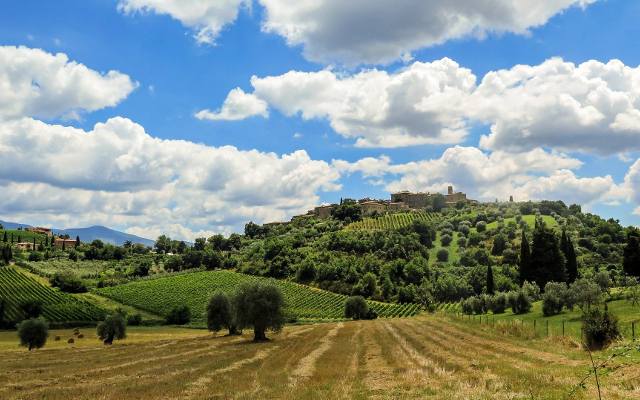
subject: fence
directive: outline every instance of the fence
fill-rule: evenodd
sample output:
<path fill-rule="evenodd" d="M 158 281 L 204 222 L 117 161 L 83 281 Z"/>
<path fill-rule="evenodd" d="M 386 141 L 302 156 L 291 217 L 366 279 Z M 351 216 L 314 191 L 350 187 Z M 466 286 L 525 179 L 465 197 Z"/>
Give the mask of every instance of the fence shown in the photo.
<path fill-rule="evenodd" d="M 560 336 L 564 336 L 580 339 L 582 335 L 582 321 L 570 320 L 562 320 L 536 319 L 528 320 L 513 318 L 509 319 L 501 318 L 497 318 L 493 315 L 471 315 L 458 312 L 450 313 L 444 313 L 460 321 L 482 325 L 495 328 L 517 330 L 527 333 L 535 337 Z M 640 320 L 634 320 L 636 321 L 620 322 L 619 325 L 623 339 L 635 341 L 636 339 L 640 339 Z"/>

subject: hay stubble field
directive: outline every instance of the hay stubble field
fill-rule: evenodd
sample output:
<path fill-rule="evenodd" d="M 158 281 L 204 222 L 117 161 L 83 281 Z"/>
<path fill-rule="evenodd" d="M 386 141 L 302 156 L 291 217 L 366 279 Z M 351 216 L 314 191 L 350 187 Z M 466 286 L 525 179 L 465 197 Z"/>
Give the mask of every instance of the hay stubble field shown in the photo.
<path fill-rule="evenodd" d="M 266 343 L 253 343 L 249 334 L 234 337 L 214 336 L 201 330 L 165 328 L 137 328 L 130 331 L 129 338 L 110 347 L 103 346 L 90 335 L 74 348 L 59 342 L 31 354 L 8 345 L 10 332 L 0 333 L 0 399 L 247 399 L 262 398 L 307 399 L 423 398 L 446 399 L 563 399 L 588 371 L 588 354 L 568 343 L 563 344 L 554 339 L 534 340 L 508 338 L 493 331 L 454 321 L 442 316 L 422 316 L 407 319 L 389 319 L 289 326 Z M 606 399 L 625 399 L 640 398 L 640 366 L 630 365 L 621 373 L 602 378 Z M 585 390 L 579 390 L 573 398 L 595 398 L 595 386 L 589 382 Z"/>

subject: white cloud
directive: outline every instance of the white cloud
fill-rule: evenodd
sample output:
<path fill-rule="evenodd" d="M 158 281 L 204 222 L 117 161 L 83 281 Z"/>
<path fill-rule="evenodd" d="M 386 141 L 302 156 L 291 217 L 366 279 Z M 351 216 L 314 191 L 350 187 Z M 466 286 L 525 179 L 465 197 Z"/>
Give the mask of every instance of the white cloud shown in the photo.
<path fill-rule="evenodd" d="M 122 12 L 129 14 L 137 12 L 151 12 L 168 15 L 196 31 L 194 37 L 200 43 L 213 44 L 221 31 L 227 25 L 232 23 L 236 20 L 240 6 L 251 6 L 251 0 L 119 0 L 118 9 Z"/>
<path fill-rule="evenodd" d="M 300 114 L 303 119 L 326 118 L 336 132 L 346 138 L 353 139 L 358 147 L 396 147 L 426 144 L 457 144 L 465 140 L 471 127 L 481 124 L 490 126 L 488 133 L 481 138 L 480 145 L 485 149 L 521 152 L 540 147 L 605 155 L 640 150 L 640 67 L 631 68 L 616 59 L 604 64 L 594 60 L 578 65 L 555 58 L 534 66 L 519 65 L 507 70 L 492 71 L 486 74 L 478 86 L 473 72 L 446 58 L 429 63 L 417 62 L 391 73 L 374 69 L 350 74 L 341 74 L 327 70 L 312 72 L 290 71 L 280 76 L 252 77 L 253 95 L 288 116 Z"/>
<path fill-rule="evenodd" d="M 328 63 L 338 62 L 350 64 L 368 63 L 373 64 L 386 63 L 407 57 L 411 51 L 443 43 L 453 39 L 469 37 L 484 38 L 487 34 L 510 32 L 518 34 L 527 34 L 531 28 L 543 25 L 553 16 L 572 6 L 586 6 L 596 0 L 552 0 L 548 1 L 532 0 L 407 0 L 385 1 L 359 0 L 260 0 L 267 11 L 262 30 L 282 35 L 290 46 L 303 46 L 305 56 L 310 60 Z"/>
<path fill-rule="evenodd" d="M 462 140 L 466 133 L 466 125 L 461 113 L 461 103 L 474 89 L 475 77 L 468 69 L 461 68 L 454 62 L 446 58 L 432 63 L 415 62 L 407 68 L 391 74 L 380 70 L 365 70 L 354 75 L 342 76 L 327 70 L 316 72 L 303 72 L 291 71 L 283 75 L 262 78 L 252 77 L 251 82 L 255 96 L 287 115 L 301 114 L 304 119 L 327 118 L 336 132 L 345 137 L 356 139 L 356 145 L 362 147 L 395 147 L 419 144 L 456 143 Z"/>
<path fill-rule="evenodd" d="M 470 100 L 468 109 L 472 117 L 492 124 L 490 134 L 481 139 L 481 146 L 486 148 L 519 151 L 539 146 L 567 150 L 609 154 L 640 149 L 640 67 L 633 68 L 626 66 L 619 60 L 613 60 L 605 64 L 594 60 L 578 65 L 558 59 L 550 59 L 537 66 L 518 65 L 510 69 L 491 72 L 486 75 Z"/>
<path fill-rule="evenodd" d="M 47 118 L 61 117 L 76 118 L 79 112 L 85 111 L 89 112 L 107 107 L 114 106 L 127 97 L 138 86 L 127 75 L 114 71 L 103 73 L 92 70 L 81 64 L 69 60 L 66 54 L 60 53 L 54 55 L 38 49 L 32 49 L 24 47 L 0 46 L 0 119 L 27 116 Z"/>
<path fill-rule="evenodd" d="M 570 203 L 586 204 L 610 198 L 611 192 L 616 187 L 611 176 L 578 178 L 571 170 L 579 168 L 582 164 L 580 160 L 558 153 L 549 153 L 539 149 L 521 153 L 507 153 L 499 151 L 486 153 L 474 147 L 464 147 L 456 146 L 447 149 L 440 158 L 393 165 L 388 157 L 366 158 L 353 163 L 334 161 L 334 166 L 343 173 L 361 172 L 365 177 L 381 177 L 380 183 L 390 192 L 403 190 L 444 192 L 449 185 L 466 192 L 473 198 L 486 201 L 491 201 L 497 198 L 503 200 L 512 195 L 518 200 L 560 199 Z"/>
<path fill-rule="evenodd" d="M 638 159 L 629 169 L 625 177 L 624 182 L 622 186 L 622 190 L 628 201 L 630 201 L 633 205 L 637 207 L 634 211 L 635 214 L 640 215 L 640 159 Z"/>
<path fill-rule="evenodd" d="M 254 116 L 268 117 L 268 106 L 266 102 L 252 94 L 247 94 L 240 88 L 235 88 L 229 92 L 221 109 L 214 112 L 210 110 L 206 109 L 200 111 L 195 114 L 196 118 L 202 120 L 221 120 L 232 121 L 245 119 Z"/>
<path fill-rule="evenodd" d="M 264 222 L 284 219 L 305 211 L 319 202 L 318 192 L 338 190 L 338 171 L 324 161 L 312 160 L 304 150 L 280 156 L 255 150 L 243 151 L 231 146 L 213 147 L 181 140 L 163 140 L 152 137 L 139 125 L 125 118 L 118 117 L 96 125 L 91 131 L 47 124 L 28 118 L 0 123 L 0 187 L 4 196 L 0 206 L 0 215 L 27 221 L 43 221 L 64 226 L 101 223 L 127 229 L 133 232 L 172 232 L 231 231 L 240 227 L 249 220 Z"/>

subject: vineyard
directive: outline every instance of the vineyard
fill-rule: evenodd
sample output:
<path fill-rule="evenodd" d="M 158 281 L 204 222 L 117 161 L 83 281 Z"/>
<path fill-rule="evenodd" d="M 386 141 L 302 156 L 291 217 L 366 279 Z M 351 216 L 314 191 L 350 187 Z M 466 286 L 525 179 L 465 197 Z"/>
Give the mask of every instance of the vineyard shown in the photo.
<path fill-rule="evenodd" d="M 76 298 L 70 295 L 44 285 L 12 267 L 1 267 L 0 272 L 0 298 L 6 301 L 5 319 L 9 320 L 18 321 L 23 318 L 20 306 L 24 302 L 32 300 L 40 301 L 43 306 L 43 318 L 53 322 L 68 322 L 72 321 L 81 322 L 97 321 L 104 317 L 104 311 L 85 301 Z"/>
<path fill-rule="evenodd" d="M 342 319 L 346 296 L 290 282 L 253 276 L 227 271 L 215 271 L 211 272 L 198 272 L 152 279 L 148 279 L 114 287 L 98 289 L 96 293 L 122 303 L 159 315 L 164 315 L 175 306 L 184 304 L 190 307 L 194 321 L 202 321 L 208 299 L 216 290 L 231 294 L 238 285 L 245 282 L 260 281 L 271 283 L 280 288 L 285 298 L 287 313 L 303 320 L 321 320 Z M 375 310 L 380 317 L 399 317 L 416 315 L 420 310 L 417 304 L 392 304 L 369 301 L 369 306 Z"/>
<path fill-rule="evenodd" d="M 410 225 L 414 220 L 418 220 L 427 222 L 432 221 L 438 218 L 438 215 L 434 213 L 422 212 L 409 212 L 405 213 L 399 213 L 387 214 L 376 217 L 367 217 L 360 221 L 349 224 L 345 229 L 352 230 L 389 230 L 398 229 Z"/>

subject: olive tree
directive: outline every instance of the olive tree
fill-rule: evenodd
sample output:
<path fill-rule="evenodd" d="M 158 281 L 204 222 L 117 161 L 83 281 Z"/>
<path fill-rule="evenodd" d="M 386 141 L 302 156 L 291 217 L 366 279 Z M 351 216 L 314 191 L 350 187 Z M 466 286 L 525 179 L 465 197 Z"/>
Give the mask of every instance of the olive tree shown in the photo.
<path fill-rule="evenodd" d="M 102 340 L 105 345 L 111 345 L 114 340 L 118 340 L 126 338 L 126 323 L 125 319 L 123 315 L 119 313 L 115 313 L 115 314 L 107 316 L 104 321 L 99 323 L 97 327 L 97 333 L 98 337 Z"/>
<path fill-rule="evenodd" d="M 263 341 L 268 339 L 265 334 L 266 330 L 271 330 L 277 332 L 281 330 L 285 321 L 285 317 L 283 312 L 284 304 L 284 298 L 279 288 L 273 285 L 255 282 L 241 284 L 233 298 L 232 305 L 235 312 L 236 321 L 238 328 L 253 328 L 254 332 L 254 341 Z"/>
<path fill-rule="evenodd" d="M 22 346 L 28 347 L 29 351 L 43 347 L 47 341 L 48 335 L 48 326 L 47 322 L 39 318 L 26 319 L 18 325 L 18 333 L 20 340 Z"/>
<path fill-rule="evenodd" d="M 235 335 L 239 333 L 235 323 L 235 317 L 233 311 L 232 304 L 228 296 L 221 292 L 216 292 L 211 298 L 207 307 L 207 326 L 210 332 L 217 332 L 223 329 L 228 329 L 230 335 Z"/>
<path fill-rule="evenodd" d="M 362 296 L 351 296 L 346 300 L 345 305 L 345 318 L 351 318 L 355 320 L 361 319 L 365 319 L 369 311 L 368 304 Z"/>

